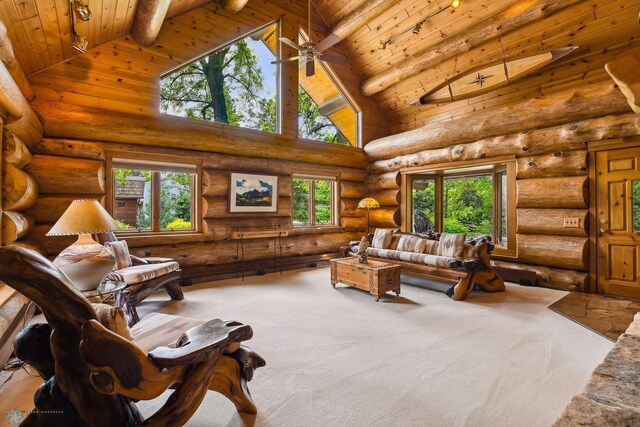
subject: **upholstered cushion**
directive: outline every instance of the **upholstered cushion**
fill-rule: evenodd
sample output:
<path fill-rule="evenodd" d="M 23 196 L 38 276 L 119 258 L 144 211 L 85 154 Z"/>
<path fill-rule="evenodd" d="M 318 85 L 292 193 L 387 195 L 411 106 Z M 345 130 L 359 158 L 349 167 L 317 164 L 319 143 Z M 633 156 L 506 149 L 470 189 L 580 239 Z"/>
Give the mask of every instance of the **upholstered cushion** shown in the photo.
<path fill-rule="evenodd" d="M 205 322 L 203 321 L 186 317 L 157 313 L 151 313 L 146 316 L 130 329 L 133 336 L 133 341 L 146 352 L 148 352 L 160 346 L 174 347 L 175 342 L 188 330 Z"/>
<path fill-rule="evenodd" d="M 127 243 L 124 239 L 120 241 L 106 242 L 104 246 L 110 249 L 114 256 L 115 256 L 116 262 L 114 270 L 117 270 L 131 266 L 132 264 L 131 258 L 129 252 Z"/>
<path fill-rule="evenodd" d="M 389 246 L 393 232 L 392 230 L 378 228 L 375 231 L 372 242 L 371 247 L 385 249 L 389 248 Z"/>
<path fill-rule="evenodd" d="M 435 240 L 425 239 L 425 248 L 423 252 L 424 254 L 438 255 L 439 247 L 439 241 Z"/>
<path fill-rule="evenodd" d="M 133 339 L 131 332 L 129 328 L 125 313 L 121 307 L 116 307 L 105 304 L 95 303 L 91 303 L 96 313 L 98 320 L 104 327 L 126 339 L 131 340 Z"/>
<path fill-rule="evenodd" d="M 108 277 L 110 279 L 123 281 L 129 285 L 140 283 L 154 278 L 159 277 L 179 269 L 179 264 L 176 262 L 167 262 L 163 263 L 138 265 L 124 268 L 111 273 Z"/>
<path fill-rule="evenodd" d="M 416 253 L 423 253 L 425 249 L 426 244 L 425 239 L 416 236 L 406 235 L 402 235 L 399 240 L 397 247 L 397 251 L 404 251 Z"/>
<path fill-rule="evenodd" d="M 369 256 L 407 262 L 415 264 L 422 264 L 434 267 L 449 268 L 449 263 L 455 260 L 455 258 L 438 256 L 434 255 L 402 251 L 373 248 L 368 248 L 367 253 Z"/>
<path fill-rule="evenodd" d="M 461 258 L 464 250 L 465 234 L 456 234 L 442 233 L 442 234 L 439 240 L 439 250 L 437 255 L 457 258 Z"/>

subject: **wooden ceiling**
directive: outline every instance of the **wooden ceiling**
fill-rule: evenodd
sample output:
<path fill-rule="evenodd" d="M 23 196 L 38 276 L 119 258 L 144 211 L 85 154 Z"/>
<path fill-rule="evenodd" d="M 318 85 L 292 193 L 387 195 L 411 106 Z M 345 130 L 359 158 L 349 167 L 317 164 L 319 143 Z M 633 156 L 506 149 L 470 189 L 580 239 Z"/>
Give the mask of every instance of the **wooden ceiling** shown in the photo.
<path fill-rule="evenodd" d="M 529 5 L 546 3 L 542 0 L 463 0 L 458 10 L 449 9 L 426 22 L 418 34 L 408 33 L 389 44 L 385 50 L 377 50 L 378 41 L 387 39 L 449 4 L 450 0 L 388 0 L 392 6 L 381 0 L 313 0 L 316 9 L 329 28 L 335 28 L 361 11 L 363 6 L 368 4 L 379 7 L 383 2 L 385 11 L 342 40 L 338 46 L 347 53 L 362 81 L 389 73 L 409 61 L 434 51 L 445 41 L 468 34 L 468 49 L 462 49 L 453 56 L 444 52 L 441 60 L 372 96 L 381 107 L 392 116 L 396 131 L 406 130 L 434 120 L 447 120 L 482 110 L 500 107 L 514 101 L 538 96 L 576 85 L 586 85 L 609 78 L 603 67 L 605 63 L 638 46 L 640 0 L 589 0 L 565 2 L 570 5 L 547 17 L 527 22 L 518 28 L 472 44 L 470 40 L 478 26 L 505 11 L 515 16 Z M 0 0 L 0 15 L 7 25 L 18 58 L 28 76 L 78 54 L 69 45 L 69 28 L 68 5 L 67 0 Z M 523 56 L 565 46 L 580 46 L 574 53 L 518 82 L 475 98 L 437 105 L 415 106 L 410 104 L 445 79 L 499 59 Z M 78 32 L 88 36 L 91 47 L 107 43 L 129 33 L 138 0 L 87 0 L 94 16 L 90 22 L 79 24 Z M 172 0 L 167 16 L 173 16 L 206 3 L 202 0 Z M 271 0 L 285 8 L 306 9 L 306 0 Z"/>

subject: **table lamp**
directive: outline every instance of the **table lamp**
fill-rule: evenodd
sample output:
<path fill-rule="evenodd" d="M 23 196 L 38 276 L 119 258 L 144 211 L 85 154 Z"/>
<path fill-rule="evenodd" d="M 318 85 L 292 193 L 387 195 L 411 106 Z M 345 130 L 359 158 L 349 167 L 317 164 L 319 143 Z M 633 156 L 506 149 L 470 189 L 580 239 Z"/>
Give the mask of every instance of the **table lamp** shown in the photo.
<path fill-rule="evenodd" d="M 105 249 L 93 239 L 92 234 L 114 231 L 118 228 L 114 220 L 97 200 L 74 200 L 64 213 L 58 220 L 47 234 L 47 236 L 59 236 L 78 235 L 77 241 L 60 253 L 52 262 L 69 277 L 76 288 L 81 291 L 93 290 L 100 284 L 113 268 L 115 264 L 115 258 L 111 252 Z"/>
<path fill-rule="evenodd" d="M 370 209 L 374 209 L 380 207 L 379 203 L 374 199 L 372 198 L 363 198 L 358 204 L 358 208 L 363 209 L 367 209 L 367 235 L 369 235 L 369 219 Z"/>

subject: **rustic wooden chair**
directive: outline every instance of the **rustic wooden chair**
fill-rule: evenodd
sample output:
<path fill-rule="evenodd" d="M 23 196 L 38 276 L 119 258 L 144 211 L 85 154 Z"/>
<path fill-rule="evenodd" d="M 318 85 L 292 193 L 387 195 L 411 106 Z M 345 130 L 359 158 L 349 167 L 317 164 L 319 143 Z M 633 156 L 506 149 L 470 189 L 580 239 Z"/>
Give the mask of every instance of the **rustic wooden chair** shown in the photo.
<path fill-rule="evenodd" d="M 131 266 L 112 272 L 107 278 L 126 282 L 128 286 L 122 291 L 122 306 L 126 314 L 130 327 L 138 322 L 139 318 L 136 307 L 142 300 L 163 287 L 172 300 L 183 300 L 184 296 L 180 284 L 181 271 L 177 262 L 170 258 L 151 257 L 143 258 L 130 254 Z M 117 238 L 113 232 L 105 232 L 97 235 L 99 242 L 103 244 L 110 242 L 116 242 Z"/>
<path fill-rule="evenodd" d="M 208 389 L 217 391 L 229 398 L 240 412 L 256 413 L 256 408 L 247 389 L 247 381 L 251 380 L 254 370 L 266 363 L 261 357 L 239 343 L 252 337 L 252 327 L 233 321 L 211 320 L 188 330 L 171 346 L 161 346 L 146 352 L 135 340 L 131 341 L 112 332 L 100 324 L 91 305 L 73 286 L 65 275 L 47 259 L 34 251 L 17 246 L 0 247 L 0 279 L 35 302 L 43 312 L 48 324 L 31 325 L 21 332 L 16 340 L 15 351 L 18 357 L 36 368 L 45 381 L 36 392 L 34 399 L 36 410 L 25 419 L 22 426 L 139 426 L 182 426 L 197 409 Z M 134 401 L 153 399 L 169 388 L 176 389 L 163 406 L 148 418 L 144 420 Z M 149 314 L 136 327 L 143 327 Z"/>

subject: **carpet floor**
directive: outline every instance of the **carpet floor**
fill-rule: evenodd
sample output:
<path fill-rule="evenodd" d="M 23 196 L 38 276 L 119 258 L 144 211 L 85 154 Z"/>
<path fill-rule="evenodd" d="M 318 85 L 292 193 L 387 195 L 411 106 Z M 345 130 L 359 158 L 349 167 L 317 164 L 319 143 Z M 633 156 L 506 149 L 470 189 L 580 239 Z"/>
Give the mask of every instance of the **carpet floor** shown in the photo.
<path fill-rule="evenodd" d="M 567 292 L 510 285 L 505 293 L 490 294 L 476 291 L 464 302 L 455 302 L 443 294 L 417 286 L 403 285 L 400 298 L 391 293 L 377 304 L 368 293 L 340 285 L 335 290 L 331 288 L 328 267 L 257 276 L 200 284 L 185 288 L 185 301 L 168 301 L 166 294 L 157 293 L 139 305 L 140 315 L 156 311 L 204 319 L 219 318 L 237 320 L 253 326 L 254 338 L 247 343 L 267 360 L 267 366 L 257 371 L 249 387 L 260 412 L 254 416 L 239 415 L 232 404 L 219 394 L 209 392 L 188 426 L 492 426 L 550 426 L 573 396 L 581 392 L 591 373 L 612 347 L 612 342 L 547 309 Z M 139 407 L 147 416 L 163 403 L 160 398 L 150 402 L 140 402 Z"/>

